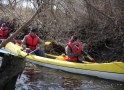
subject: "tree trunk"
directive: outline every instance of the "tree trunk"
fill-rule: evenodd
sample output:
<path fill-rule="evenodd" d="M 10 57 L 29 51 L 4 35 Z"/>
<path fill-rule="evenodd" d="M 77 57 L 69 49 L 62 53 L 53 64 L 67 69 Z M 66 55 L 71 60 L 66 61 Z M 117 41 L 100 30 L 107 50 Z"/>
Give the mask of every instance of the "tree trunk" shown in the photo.
<path fill-rule="evenodd" d="M 17 79 L 21 74 L 25 66 L 26 60 L 24 58 L 17 56 L 16 56 L 5 54 L 2 60 L 2 64 L 0 68 L 0 90 L 15 90 L 15 86 Z"/>

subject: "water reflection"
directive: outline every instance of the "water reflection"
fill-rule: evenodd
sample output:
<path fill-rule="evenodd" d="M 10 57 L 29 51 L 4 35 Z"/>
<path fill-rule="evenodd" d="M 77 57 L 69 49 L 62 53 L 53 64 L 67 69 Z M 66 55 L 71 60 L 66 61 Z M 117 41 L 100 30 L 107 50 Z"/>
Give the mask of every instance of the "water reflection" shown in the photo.
<path fill-rule="evenodd" d="M 77 78 L 73 77 L 64 77 L 62 78 L 62 82 L 61 86 L 64 88 L 68 88 L 73 89 L 73 88 L 80 87 L 82 84 L 81 80 Z"/>
<path fill-rule="evenodd" d="M 39 66 L 33 65 L 35 64 L 28 63 L 26 66 L 26 67 L 20 79 L 18 79 L 18 81 L 16 85 L 16 90 L 123 90 L 124 84 L 123 82 L 110 81 L 110 80 L 101 79 L 93 77 L 86 76 L 84 75 L 74 74 L 66 72 L 59 70 L 51 69 Z"/>

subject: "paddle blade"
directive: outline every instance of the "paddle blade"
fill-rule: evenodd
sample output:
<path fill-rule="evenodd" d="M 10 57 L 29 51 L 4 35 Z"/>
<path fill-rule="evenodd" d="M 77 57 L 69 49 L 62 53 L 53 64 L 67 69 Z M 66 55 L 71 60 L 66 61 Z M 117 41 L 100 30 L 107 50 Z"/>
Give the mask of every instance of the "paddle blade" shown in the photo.
<path fill-rule="evenodd" d="M 93 62 L 96 62 L 94 58 L 91 58 L 92 63 Z"/>
<path fill-rule="evenodd" d="M 95 59 L 88 55 L 87 57 L 90 61 L 95 62 Z"/>
<path fill-rule="evenodd" d="M 45 45 L 48 45 L 52 42 L 47 41 L 46 43 L 45 41 Z"/>

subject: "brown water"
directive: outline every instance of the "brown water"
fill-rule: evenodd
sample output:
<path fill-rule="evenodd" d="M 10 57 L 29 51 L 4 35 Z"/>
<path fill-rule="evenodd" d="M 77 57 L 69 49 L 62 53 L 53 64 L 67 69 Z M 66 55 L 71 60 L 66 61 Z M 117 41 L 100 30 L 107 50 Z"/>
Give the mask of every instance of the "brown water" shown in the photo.
<path fill-rule="evenodd" d="M 82 75 L 70 73 L 59 70 L 47 68 L 39 66 L 36 66 L 32 64 L 27 63 L 26 67 L 20 79 L 18 79 L 16 86 L 16 90 L 124 90 L 124 82 L 120 82 L 107 80 L 94 77 L 93 77 Z"/>

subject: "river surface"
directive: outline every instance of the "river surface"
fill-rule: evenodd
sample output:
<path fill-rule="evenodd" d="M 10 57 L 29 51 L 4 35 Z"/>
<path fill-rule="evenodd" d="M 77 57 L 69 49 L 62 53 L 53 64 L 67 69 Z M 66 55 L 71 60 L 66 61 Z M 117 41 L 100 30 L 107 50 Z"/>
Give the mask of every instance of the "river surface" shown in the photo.
<path fill-rule="evenodd" d="M 26 67 L 20 79 L 18 79 L 16 86 L 16 90 L 124 90 L 124 82 L 120 82 L 108 80 L 103 79 L 89 76 L 76 74 L 70 73 L 63 71 L 55 69 L 45 68 L 47 67 L 38 66 L 27 62 Z"/>
<path fill-rule="evenodd" d="M 124 90 L 124 82 L 120 82 L 108 80 L 103 79 L 89 76 L 76 74 L 70 73 L 63 71 L 55 69 L 52 69 L 36 65 L 35 65 L 31 63 L 27 63 L 25 69 L 22 74 L 20 78 L 19 77 L 16 83 L 16 89 L 14 90 Z"/>

